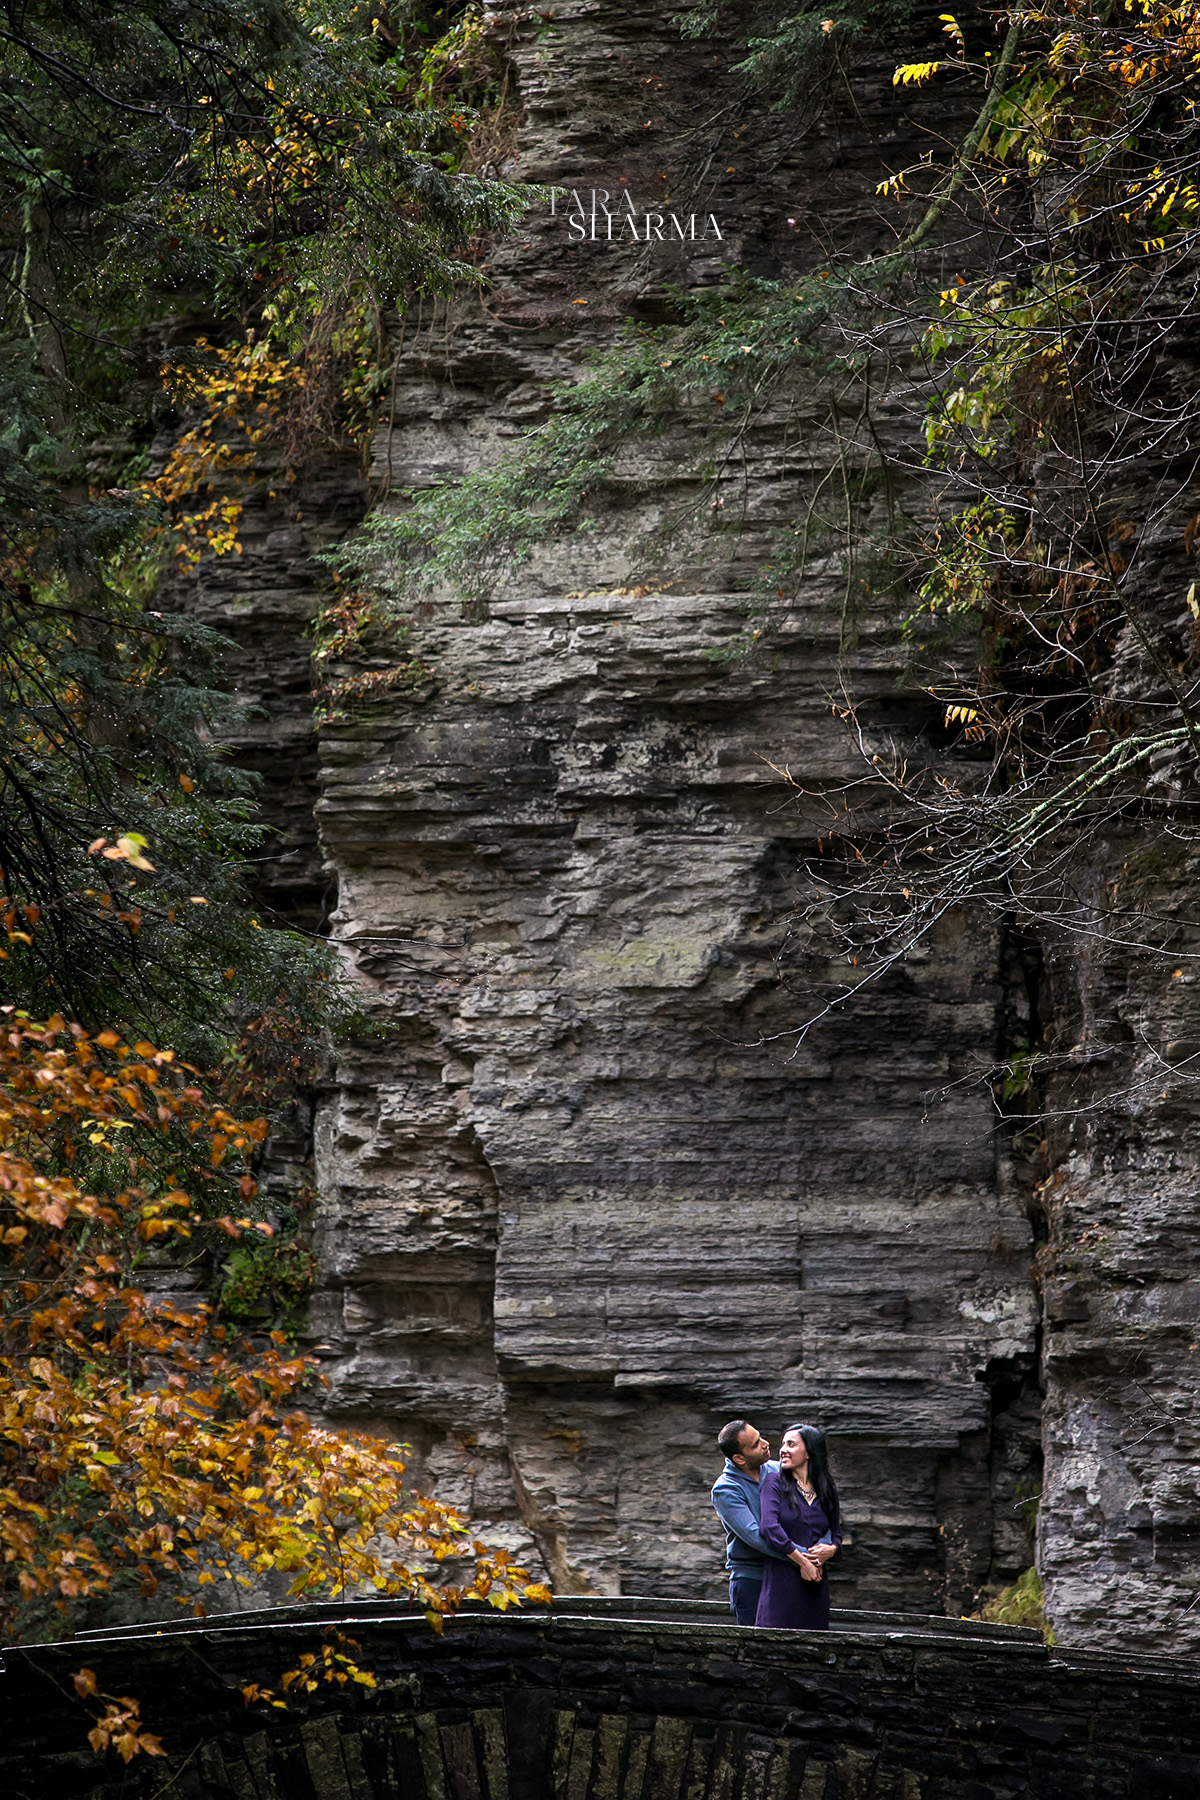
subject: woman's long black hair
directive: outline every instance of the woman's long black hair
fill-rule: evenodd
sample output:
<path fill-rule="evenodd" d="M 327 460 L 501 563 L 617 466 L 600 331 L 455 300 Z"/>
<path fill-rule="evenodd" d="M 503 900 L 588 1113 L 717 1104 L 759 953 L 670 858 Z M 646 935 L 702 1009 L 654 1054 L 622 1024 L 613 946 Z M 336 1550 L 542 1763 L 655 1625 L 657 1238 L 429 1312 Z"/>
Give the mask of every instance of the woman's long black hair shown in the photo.
<path fill-rule="evenodd" d="M 808 1467 L 809 1485 L 814 1489 L 827 1518 L 829 1531 L 833 1533 L 838 1530 L 839 1510 L 837 1492 L 829 1471 L 826 1441 L 820 1428 L 803 1423 L 790 1425 L 783 1434 L 800 1433 L 808 1454 Z M 794 1472 L 784 1469 L 782 1473 L 798 1487 Z"/>

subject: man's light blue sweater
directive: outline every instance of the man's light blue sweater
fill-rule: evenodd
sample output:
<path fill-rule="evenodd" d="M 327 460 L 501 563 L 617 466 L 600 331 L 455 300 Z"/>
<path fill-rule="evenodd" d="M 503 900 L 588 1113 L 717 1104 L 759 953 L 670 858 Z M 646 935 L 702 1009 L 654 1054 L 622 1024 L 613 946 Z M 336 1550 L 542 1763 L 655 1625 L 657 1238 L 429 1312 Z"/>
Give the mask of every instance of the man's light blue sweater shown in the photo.
<path fill-rule="evenodd" d="M 715 1482 L 711 1492 L 712 1503 L 725 1529 L 727 1544 L 726 1567 L 733 1573 L 761 1579 L 766 1558 L 776 1554 L 760 1535 L 761 1485 L 727 1459 L 722 1473 Z M 776 1468 L 777 1464 L 770 1462 L 761 1467 Z"/>

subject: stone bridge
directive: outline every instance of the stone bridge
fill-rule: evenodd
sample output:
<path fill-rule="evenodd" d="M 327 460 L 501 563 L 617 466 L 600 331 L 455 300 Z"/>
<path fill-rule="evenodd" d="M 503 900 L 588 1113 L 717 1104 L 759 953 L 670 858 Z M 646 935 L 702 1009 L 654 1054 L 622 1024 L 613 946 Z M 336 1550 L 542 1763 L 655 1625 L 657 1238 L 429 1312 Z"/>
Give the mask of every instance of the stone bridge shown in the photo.
<path fill-rule="evenodd" d="M 0 1684 L 0 1793 L 4 1800 L 400 1800 L 1010 1800 L 1194 1800 L 1200 1793 L 1200 1664 L 1047 1648 L 1032 1630 L 926 1616 L 836 1610 L 829 1634 L 740 1629 L 720 1604 L 565 1597 L 549 1612 L 460 1614 L 436 1637 L 422 1617 L 393 1602 L 283 1609 L 87 1632 L 64 1642 L 7 1649 Z M 168 1759 L 100 1760 L 86 1744 L 90 1721 L 70 1679 L 84 1665 L 95 1672 L 101 1694 L 138 1697 L 145 1726 L 163 1738 Z M 244 1700 L 252 1683 L 277 1689 L 281 1672 L 342 1639 L 378 1685 L 328 1685 L 284 1710 Z"/>

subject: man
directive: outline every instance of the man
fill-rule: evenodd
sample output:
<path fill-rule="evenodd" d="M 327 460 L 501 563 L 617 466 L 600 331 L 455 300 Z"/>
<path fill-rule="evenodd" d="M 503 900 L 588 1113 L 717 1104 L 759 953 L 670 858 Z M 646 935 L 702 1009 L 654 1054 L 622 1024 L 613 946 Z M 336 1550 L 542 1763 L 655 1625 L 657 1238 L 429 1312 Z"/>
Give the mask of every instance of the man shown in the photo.
<path fill-rule="evenodd" d="M 775 1554 L 760 1535 L 760 1472 L 770 1459 L 770 1444 L 749 1421 L 737 1418 L 724 1426 L 716 1441 L 726 1459 L 724 1469 L 712 1488 L 712 1503 L 726 1531 L 727 1552 L 726 1565 L 730 1575 L 730 1607 L 740 1625 L 754 1625 L 766 1557 Z"/>

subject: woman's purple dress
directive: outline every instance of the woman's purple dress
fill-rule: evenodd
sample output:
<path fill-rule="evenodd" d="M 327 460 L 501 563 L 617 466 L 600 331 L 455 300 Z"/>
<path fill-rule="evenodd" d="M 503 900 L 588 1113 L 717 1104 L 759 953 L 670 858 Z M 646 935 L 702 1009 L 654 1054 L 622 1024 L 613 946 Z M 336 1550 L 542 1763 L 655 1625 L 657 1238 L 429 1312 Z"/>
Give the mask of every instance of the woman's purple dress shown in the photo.
<path fill-rule="evenodd" d="M 777 1469 L 764 1468 L 761 1477 L 761 1536 L 784 1558 L 793 1549 L 807 1550 L 825 1537 L 841 1547 L 841 1531 L 830 1532 L 827 1516 L 818 1498 L 810 1505 L 804 1501 L 794 1480 Z M 829 1628 L 830 1601 L 828 1573 L 823 1567 L 820 1582 L 806 1580 L 795 1563 L 768 1556 L 755 1622 L 757 1626 L 825 1630 Z"/>

